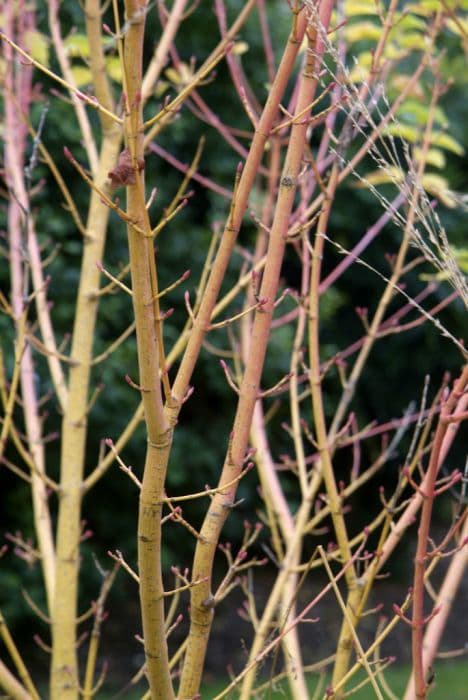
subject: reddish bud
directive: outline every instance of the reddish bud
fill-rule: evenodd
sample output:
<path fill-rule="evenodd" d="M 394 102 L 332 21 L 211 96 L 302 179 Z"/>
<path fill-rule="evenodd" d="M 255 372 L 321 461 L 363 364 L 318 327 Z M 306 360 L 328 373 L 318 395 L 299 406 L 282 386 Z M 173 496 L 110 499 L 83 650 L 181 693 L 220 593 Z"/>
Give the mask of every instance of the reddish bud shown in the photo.
<path fill-rule="evenodd" d="M 161 316 L 161 320 L 165 320 L 170 317 L 173 313 L 174 312 L 174 308 L 170 308 Z"/>

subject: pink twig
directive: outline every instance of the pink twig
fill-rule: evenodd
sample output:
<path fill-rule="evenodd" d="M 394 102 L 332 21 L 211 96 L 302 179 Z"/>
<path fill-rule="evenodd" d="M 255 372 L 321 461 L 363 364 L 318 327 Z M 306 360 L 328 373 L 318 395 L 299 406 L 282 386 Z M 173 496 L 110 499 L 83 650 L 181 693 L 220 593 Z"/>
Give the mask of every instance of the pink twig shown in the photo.
<path fill-rule="evenodd" d="M 436 493 L 436 482 L 444 440 L 447 430 L 453 419 L 459 401 L 465 391 L 468 380 L 468 364 L 460 376 L 448 398 L 442 406 L 428 467 L 424 480 L 424 485 L 421 489 L 422 507 L 418 536 L 413 587 L 412 644 L 413 665 L 416 696 L 417 700 L 425 700 L 428 688 L 424 674 L 423 653 L 423 634 L 426 621 L 423 614 L 424 596 L 424 578 L 428 553 L 429 534 L 433 504 Z"/>

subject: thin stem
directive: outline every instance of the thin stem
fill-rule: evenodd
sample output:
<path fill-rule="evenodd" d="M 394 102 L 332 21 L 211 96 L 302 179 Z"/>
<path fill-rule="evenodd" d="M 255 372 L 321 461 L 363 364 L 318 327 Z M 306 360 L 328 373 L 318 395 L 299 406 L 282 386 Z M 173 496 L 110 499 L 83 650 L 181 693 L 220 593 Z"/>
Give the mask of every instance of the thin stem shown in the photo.
<path fill-rule="evenodd" d="M 424 494 L 418 534 L 417 548 L 415 560 L 413 591 L 412 638 L 412 651 L 414 675 L 415 692 L 417 700 L 424 700 L 427 694 L 428 688 L 424 672 L 423 653 L 424 623 L 424 582 L 428 552 L 429 533 L 435 494 L 435 486 L 444 438 L 450 423 L 451 416 L 468 383 L 468 366 L 466 366 L 442 409 L 435 435 L 432 451 L 424 481 L 423 492 Z"/>

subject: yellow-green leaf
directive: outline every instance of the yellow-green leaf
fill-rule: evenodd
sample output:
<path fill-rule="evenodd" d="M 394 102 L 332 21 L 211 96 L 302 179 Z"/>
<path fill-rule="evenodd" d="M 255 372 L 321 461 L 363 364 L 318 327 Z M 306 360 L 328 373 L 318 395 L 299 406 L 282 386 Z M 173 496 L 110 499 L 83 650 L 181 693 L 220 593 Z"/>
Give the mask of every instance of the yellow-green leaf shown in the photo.
<path fill-rule="evenodd" d="M 72 33 L 67 36 L 63 42 L 66 50 L 69 56 L 74 58 L 78 57 L 85 58 L 89 57 L 89 44 L 87 36 L 84 34 L 76 33 Z"/>
<path fill-rule="evenodd" d="M 468 248 L 462 248 L 451 246 L 451 249 L 453 253 L 458 265 L 462 272 L 468 273 Z"/>
<path fill-rule="evenodd" d="M 428 16 L 440 10 L 442 5 L 441 0 L 421 0 L 420 2 L 407 5 L 406 10 L 409 12 L 425 16 Z M 463 10 L 468 10 L 468 0 L 443 0 L 446 6 L 454 10 L 460 9 Z"/>
<path fill-rule="evenodd" d="M 358 83 L 363 81 L 367 79 L 372 62 L 372 55 L 370 51 L 364 51 L 357 56 L 357 59 L 354 65 L 349 72 L 349 80 L 353 83 Z"/>
<path fill-rule="evenodd" d="M 402 74 L 390 76 L 390 80 L 391 90 L 395 92 L 398 96 L 402 91 L 406 86 L 408 81 L 408 77 Z M 420 100 L 424 99 L 424 91 L 422 86 L 419 81 L 413 87 L 409 95 L 413 98 Z"/>
<path fill-rule="evenodd" d="M 468 34 L 468 19 L 464 17 L 458 17 L 456 22 L 451 18 L 447 19 L 446 24 L 447 28 L 452 32 L 460 36 L 466 37 Z"/>
<path fill-rule="evenodd" d="M 425 190 L 436 197 L 446 206 L 453 209 L 457 203 L 450 190 L 446 179 L 439 175 L 431 173 L 423 175 L 422 181 L 422 185 Z"/>
<path fill-rule="evenodd" d="M 395 22 L 399 31 L 414 30 L 418 30 L 424 33 L 427 28 L 427 22 L 416 15 L 409 13 L 403 15 L 399 13 L 395 18 Z"/>
<path fill-rule="evenodd" d="M 430 148 L 425 156 L 425 160 L 426 164 L 440 169 L 444 168 L 446 164 L 446 159 L 445 154 L 441 150 L 434 148 Z M 420 160 L 422 156 L 422 149 L 418 148 L 415 148 L 413 153 L 416 161 Z"/>
<path fill-rule="evenodd" d="M 393 37 L 399 46 L 406 49 L 419 50 L 424 50 L 427 44 L 427 40 L 425 36 L 418 32 L 406 32 L 397 31 Z"/>
<path fill-rule="evenodd" d="M 167 81 L 161 80 L 159 80 L 156 85 L 154 93 L 156 97 L 160 97 L 167 91 L 171 84 Z"/>
<path fill-rule="evenodd" d="M 468 272 L 468 248 L 459 248 L 454 246 L 450 246 L 449 251 L 444 257 L 445 259 L 450 258 L 455 261 L 460 271 L 466 275 Z M 448 279 L 453 275 L 447 268 L 447 271 L 443 271 L 433 274 L 426 274 L 420 275 L 420 279 L 426 281 L 430 281 L 434 279 L 439 280 L 444 280 Z"/>
<path fill-rule="evenodd" d="M 461 156 L 466 152 L 462 145 L 451 136 L 445 132 L 437 131 L 433 131 L 431 137 L 431 145 L 440 147 L 450 151 L 460 156 Z"/>
<path fill-rule="evenodd" d="M 349 43 L 354 43 L 360 41 L 378 41 L 382 32 L 381 27 L 369 21 L 364 21 L 345 26 L 345 37 Z"/>
<path fill-rule="evenodd" d="M 396 45 L 394 42 L 390 41 L 385 46 L 384 54 L 386 58 L 392 61 L 396 61 L 401 59 L 408 54 L 408 49 L 406 49 L 400 45 Z"/>
<path fill-rule="evenodd" d="M 45 35 L 35 30 L 29 30 L 25 32 L 24 39 L 24 43 L 26 48 L 33 58 L 44 66 L 48 66 L 49 42 Z"/>
<path fill-rule="evenodd" d="M 73 75 L 76 85 L 80 88 L 90 84 L 92 81 L 92 75 L 90 69 L 85 66 L 80 66 L 76 65 L 71 67 L 71 71 Z"/>
<path fill-rule="evenodd" d="M 377 15 L 376 5 L 374 0 L 345 0 L 344 7 L 344 13 L 345 17 L 351 17 L 361 15 Z"/>
<path fill-rule="evenodd" d="M 176 69 L 172 68 L 168 68 L 167 70 L 166 68 L 165 74 L 169 80 L 173 83 L 177 85 L 181 83 L 181 77 L 179 73 Z"/>
<path fill-rule="evenodd" d="M 407 124 L 399 123 L 393 123 L 383 128 L 383 135 L 390 136 L 395 136 L 401 138 L 410 143 L 414 143 L 419 141 L 421 134 L 421 130 L 413 126 Z"/>
<path fill-rule="evenodd" d="M 404 181 L 405 176 L 403 171 L 401 168 L 394 166 L 389 166 L 384 169 L 382 168 L 367 173 L 363 180 L 357 183 L 355 187 L 364 188 L 370 185 L 377 186 L 383 184 L 394 183 L 400 183 Z"/>
<path fill-rule="evenodd" d="M 107 71 L 112 80 L 118 83 L 122 83 L 122 71 L 121 64 L 120 60 L 118 56 L 110 56 L 106 58 L 106 63 Z"/>

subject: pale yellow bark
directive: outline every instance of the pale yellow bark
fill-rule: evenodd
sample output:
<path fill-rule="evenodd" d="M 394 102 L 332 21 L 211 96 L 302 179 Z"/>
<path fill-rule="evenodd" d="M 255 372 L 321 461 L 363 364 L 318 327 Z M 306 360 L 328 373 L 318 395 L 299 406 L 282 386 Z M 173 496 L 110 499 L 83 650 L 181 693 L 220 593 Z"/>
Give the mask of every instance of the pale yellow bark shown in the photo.
<path fill-rule="evenodd" d="M 82 501 L 90 371 L 94 332 L 98 302 L 94 294 L 99 284 L 100 273 L 96 264 L 102 260 L 109 213 L 108 209 L 100 200 L 99 195 L 92 192 L 83 255 L 80 284 L 78 294 L 71 352 L 74 365 L 70 368 L 68 404 L 63 416 L 59 508 L 56 547 L 56 578 L 55 597 L 52 614 L 51 700 L 75 700 L 79 697 L 76 640 L 78 579 L 79 567 L 79 545 L 81 533 L 81 505 Z M 116 131 L 104 138 L 99 161 L 99 174 L 95 183 L 106 190 L 107 173 L 114 166 L 120 145 L 120 133 Z"/>

